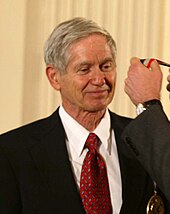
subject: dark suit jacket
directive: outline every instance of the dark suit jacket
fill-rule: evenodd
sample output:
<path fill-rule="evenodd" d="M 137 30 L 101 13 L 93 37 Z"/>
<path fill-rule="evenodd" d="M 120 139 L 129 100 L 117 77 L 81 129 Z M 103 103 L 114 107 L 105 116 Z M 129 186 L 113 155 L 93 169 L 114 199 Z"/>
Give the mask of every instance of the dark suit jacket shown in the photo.
<path fill-rule="evenodd" d="M 0 140 L 0 213 L 5 214 L 83 214 L 84 211 L 76 184 L 74 178 L 69 160 L 65 143 L 65 133 L 57 110 L 54 114 L 49 117 L 1 135 Z M 121 214 L 144 214 L 149 198 L 153 193 L 153 184 L 147 173 L 143 169 L 126 145 L 121 140 L 121 133 L 125 126 L 129 123 L 130 119 L 118 116 L 118 115 L 111 113 L 112 128 L 114 128 L 119 156 L 122 180 L 123 196 L 123 203 L 121 211 Z"/>
<path fill-rule="evenodd" d="M 148 109 L 140 115 L 128 125 L 124 132 L 123 137 L 125 141 L 131 150 L 135 153 L 137 158 L 148 172 L 152 178 L 156 181 L 160 188 L 164 193 L 170 202 L 170 123 L 161 106 L 157 105 L 153 105 Z"/>

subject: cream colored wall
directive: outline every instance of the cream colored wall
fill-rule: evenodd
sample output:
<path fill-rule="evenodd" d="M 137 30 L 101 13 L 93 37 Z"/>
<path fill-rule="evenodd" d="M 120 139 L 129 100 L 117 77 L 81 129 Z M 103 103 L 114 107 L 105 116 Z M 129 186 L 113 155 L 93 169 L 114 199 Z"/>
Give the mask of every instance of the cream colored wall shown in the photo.
<path fill-rule="evenodd" d="M 45 66 L 43 60 L 43 44 L 49 34 L 58 23 L 76 16 L 81 16 L 92 19 L 107 28 L 113 36 L 116 41 L 118 49 L 117 62 L 117 67 L 118 75 L 115 98 L 110 107 L 114 111 L 123 115 L 135 117 L 135 108 L 131 103 L 124 91 L 124 81 L 129 65 L 129 61 L 132 56 L 137 56 L 143 58 L 153 57 L 162 59 L 170 63 L 170 44 L 169 40 L 170 36 L 170 0 L 72 0 L 1 0 L 0 5 L 0 72 L 1 76 L 0 81 L 0 116 L 1 120 L 0 127 L 0 133 L 4 132 L 32 121 L 48 115 L 56 109 L 60 102 L 60 97 L 49 85 L 45 75 Z M 166 112 L 170 117 L 170 107 L 169 95 L 166 89 L 166 79 L 168 72 L 168 68 L 163 68 L 164 78 L 162 90 L 162 101 Z"/>
<path fill-rule="evenodd" d="M 25 34 L 26 2 L 22 1 L 18 1 L 18 5 L 15 1 L 3 0 L 0 3 L 0 133 L 7 130 L 22 124 L 22 114 L 23 108 L 22 104 L 23 92 L 23 87 L 24 63 L 24 59 L 25 45 L 24 40 Z"/>

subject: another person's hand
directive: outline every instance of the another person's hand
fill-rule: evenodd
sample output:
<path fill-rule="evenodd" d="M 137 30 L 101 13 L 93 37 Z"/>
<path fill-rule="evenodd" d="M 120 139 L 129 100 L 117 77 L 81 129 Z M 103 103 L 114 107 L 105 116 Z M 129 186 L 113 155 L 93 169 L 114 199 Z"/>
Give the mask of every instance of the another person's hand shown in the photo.
<path fill-rule="evenodd" d="M 131 64 L 128 71 L 128 75 L 126 79 L 125 80 L 125 91 L 128 95 L 133 103 L 136 105 L 140 103 L 143 103 L 149 100 L 156 99 L 160 99 L 160 92 L 162 84 L 162 73 L 160 69 L 160 67 L 156 60 L 154 60 L 151 64 L 150 69 L 149 69 L 141 63 L 139 58 L 132 58 L 130 64 L 131 62 Z M 169 77 L 169 83 L 170 81 L 170 75 Z"/>

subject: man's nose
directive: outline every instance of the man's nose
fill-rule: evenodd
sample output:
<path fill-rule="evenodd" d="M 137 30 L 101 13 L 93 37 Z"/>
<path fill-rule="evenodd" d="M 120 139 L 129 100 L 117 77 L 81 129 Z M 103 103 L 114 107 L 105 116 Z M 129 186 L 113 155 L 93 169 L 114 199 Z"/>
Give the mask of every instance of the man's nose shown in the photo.
<path fill-rule="evenodd" d="M 98 68 L 94 70 L 92 77 L 92 83 L 98 85 L 102 86 L 103 85 L 106 83 L 105 78 L 105 73 L 103 71 L 102 72 L 100 68 Z"/>

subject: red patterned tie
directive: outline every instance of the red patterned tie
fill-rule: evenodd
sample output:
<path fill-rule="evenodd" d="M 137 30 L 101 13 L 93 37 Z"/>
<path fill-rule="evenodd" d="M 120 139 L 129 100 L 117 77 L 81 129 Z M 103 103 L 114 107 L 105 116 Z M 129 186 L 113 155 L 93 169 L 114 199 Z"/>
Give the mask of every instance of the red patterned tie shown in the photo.
<path fill-rule="evenodd" d="M 85 148 L 88 148 L 89 150 L 87 153 L 83 163 L 80 182 L 80 193 L 82 200 L 86 213 L 90 214 L 94 213 L 99 214 L 110 214 L 112 213 L 112 209 L 110 197 L 110 193 L 109 188 L 107 175 L 106 171 L 106 167 L 103 159 L 101 155 L 97 152 L 97 148 L 99 140 L 97 136 L 93 133 L 90 133 L 85 145 Z"/>

